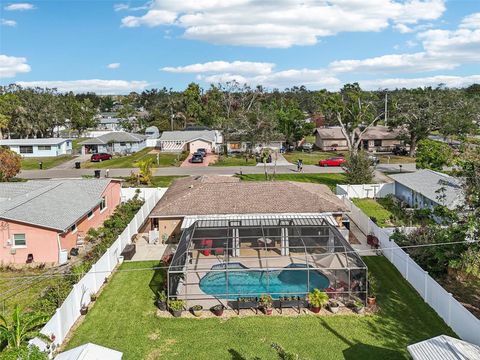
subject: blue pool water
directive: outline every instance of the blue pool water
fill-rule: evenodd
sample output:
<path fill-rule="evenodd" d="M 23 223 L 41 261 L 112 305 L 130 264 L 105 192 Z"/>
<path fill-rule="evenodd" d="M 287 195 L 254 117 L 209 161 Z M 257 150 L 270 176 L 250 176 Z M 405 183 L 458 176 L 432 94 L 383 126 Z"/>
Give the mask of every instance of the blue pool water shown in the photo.
<path fill-rule="evenodd" d="M 327 277 L 317 270 L 312 270 L 308 271 L 305 265 L 299 264 L 292 264 L 283 269 L 277 270 L 258 270 L 236 271 L 233 269 L 246 268 L 238 263 L 230 263 L 228 266 L 228 294 L 240 294 L 228 296 L 231 299 L 249 296 L 259 296 L 263 294 L 270 293 L 274 299 L 283 296 L 303 295 L 316 288 L 323 290 L 329 286 L 329 281 Z M 226 277 L 226 273 L 221 271 L 217 272 L 212 271 L 207 273 L 200 281 L 200 288 L 205 293 L 223 298 L 227 298 L 221 294 L 227 294 Z M 211 269 L 224 269 L 226 265 L 217 265 Z M 310 287 L 307 286 L 308 272 L 310 277 Z M 301 268 L 305 270 L 287 270 L 292 268 Z"/>

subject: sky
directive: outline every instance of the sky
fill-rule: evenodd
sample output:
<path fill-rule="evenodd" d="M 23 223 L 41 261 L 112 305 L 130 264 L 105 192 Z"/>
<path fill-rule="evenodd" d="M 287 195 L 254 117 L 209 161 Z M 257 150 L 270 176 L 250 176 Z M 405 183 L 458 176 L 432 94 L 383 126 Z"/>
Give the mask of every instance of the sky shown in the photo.
<path fill-rule="evenodd" d="M 480 82 L 480 0 L 187 0 L 66 0 L 16 1 L 0 0 L 0 84 L 18 83 L 23 86 L 55 87 L 60 91 L 94 91 L 101 94 L 118 94 L 164 87 L 181 90 L 193 81 L 208 89 L 209 85 L 233 80 L 253 86 L 262 85 L 270 89 L 304 85 L 310 89 L 338 90 L 344 83 L 357 82 L 367 89 L 447 85 L 453 87 L 461 87 Z"/>

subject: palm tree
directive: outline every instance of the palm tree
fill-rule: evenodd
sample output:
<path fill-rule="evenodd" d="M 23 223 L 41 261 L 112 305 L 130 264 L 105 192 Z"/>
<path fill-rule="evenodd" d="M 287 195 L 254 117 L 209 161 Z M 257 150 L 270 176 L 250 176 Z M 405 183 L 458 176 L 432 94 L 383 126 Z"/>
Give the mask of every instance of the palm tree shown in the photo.
<path fill-rule="evenodd" d="M 3 315 L 0 315 L 0 340 L 6 343 L 8 347 L 15 348 L 19 348 L 29 340 L 37 336 L 46 339 L 47 337 L 39 332 L 41 328 L 48 320 L 48 316 L 42 314 L 22 313 L 17 304 L 13 311 L 11 320 L 7 320 Z"/>

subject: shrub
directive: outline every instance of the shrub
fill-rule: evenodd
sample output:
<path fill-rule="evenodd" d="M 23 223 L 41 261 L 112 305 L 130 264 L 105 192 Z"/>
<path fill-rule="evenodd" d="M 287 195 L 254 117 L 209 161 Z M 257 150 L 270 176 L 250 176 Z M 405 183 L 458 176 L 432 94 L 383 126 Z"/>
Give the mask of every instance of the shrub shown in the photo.
<path fill-rule="evenodd" d="M 373 169 L 370 161 L 367 154 L 363 151 L 356 154 L 350 154 L 345 162 L 343 167 L 345 171 L 345 176 L 347 184 L 367 184 L 373 182 Z"/>
<path fill-rule="evenodd" d="M 325 306 L 328 302 L 329 298 L 326 292 L 321 291 L 318 289 L 314 289 L 314 291 L 309 293 L 309 302 L 312 307 L 321 307 Z"/>

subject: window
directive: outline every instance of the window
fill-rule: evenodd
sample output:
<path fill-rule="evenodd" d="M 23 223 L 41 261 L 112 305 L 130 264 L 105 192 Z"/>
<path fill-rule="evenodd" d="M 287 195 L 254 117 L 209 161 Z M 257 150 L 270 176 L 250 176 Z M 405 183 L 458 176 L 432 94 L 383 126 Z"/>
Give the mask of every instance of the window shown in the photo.
<path fill-rule="evenodd" d="M 241 144 L 239 143 L 230 143 L 230 149 L 235 150 L 239 150 L 241 148 Z"/>
<path fill-rule="evenodd" d="M 33 154 L 33 146 L 20 146 L 20 154 Z"/>
<path fill-rule="evenodd" d="M 26 238 L 25 234 L 14 234 L 13 236 L 14 244 L 13 244 L 15 247 L 20 246 L 26 246 Z"/>
<path fill-rule="evenodd" d="M 88 219 L 91 219 L 92 218 L 94 214 L 93 210 L 90 210 L 87 215 Z"/>
<path fill-rule="evenodd" d="M 38 150 L 42 150 L 46 151 L 47 150 L 51 150 L 51 146 L 38 146 Z"/>
<path fill-rule="evenodd" d="M 76 224 L 73 224 L 70 229 L 70 230 L 72 233 L 76 232 L 77 228 Z"/>
<path fill-rule="evenodd" d="M 104 211 L 105 210 L 107 206 L 106 202 L 106 198 L 104 197 L 103 197 L 100 203 L 100 211 Z"/>
<path fill-rule="evenodd" d="M 122 147 L 126 146 L 126 142 L 120 142 L 120 146 L 124 146 Z"/>
<path fill-rule="evenodd" d="M 381 139 L 379 140 L 374 140 L 374 146 L 377 147 L 381 147 L 382 145 L 382 141 Z"/>

